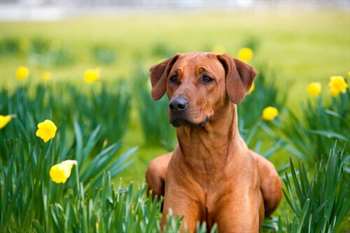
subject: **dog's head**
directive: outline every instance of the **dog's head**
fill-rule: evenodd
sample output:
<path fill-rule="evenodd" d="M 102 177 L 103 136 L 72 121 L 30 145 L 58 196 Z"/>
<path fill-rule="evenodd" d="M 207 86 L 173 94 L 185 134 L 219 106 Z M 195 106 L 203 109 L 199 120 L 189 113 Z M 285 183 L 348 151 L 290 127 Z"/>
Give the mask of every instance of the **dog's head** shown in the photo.
<path fill-rule="evenodd" d="M 150 69 L 150 73 L 152 88 L 152 98 L 158 101 L 166 92 L 170 100 L 169 105 L 170 122 L 175 126 L 179 126 L 183 124 L 194 125 L 201 125 L 207 122 L 221 108 L 230 101 L 236 104 L 242 101 L 250 87 L 254 79 L 256 74 L 254 70 L 251 66 L 231 57 L 227 54 L 219 55 L 213 53 L 197 52 L 192 53 L 178 54 L 154 66 Z"/>

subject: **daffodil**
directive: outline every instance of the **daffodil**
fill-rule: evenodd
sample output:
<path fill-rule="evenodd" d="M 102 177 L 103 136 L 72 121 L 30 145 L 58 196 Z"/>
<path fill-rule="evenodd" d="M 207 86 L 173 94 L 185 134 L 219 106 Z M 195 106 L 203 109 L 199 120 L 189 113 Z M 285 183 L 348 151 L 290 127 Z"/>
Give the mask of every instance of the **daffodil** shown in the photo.
<path fill-rule="evenodd" d="M 248 94 L 251 94 L 255 89 L 255 85 L 254 81 L 251 85 L 251 86 L 248 91 Z"/>
<path fill-rule="evenodd" d="M 0 115 L 0 129 L 4 128 L 12 119 L 12 116 L 10 115 Z"/>
<path fill-rule="evenodd" d="M 28 78 L 29 74 L 30 73 L 28 68 L 24 66 L 19 66 L 16 70 L 16 79 L 22 81 L 26 80 Z"/>
<path fill-rule="evenodd" d="M 52 79 L 52 75 L 51 72 L 46 71 L 42 73 L 41 80 L 45 82 L 50 81 Z"/>
<path fill-rule="evenodd" d="M 310 95 L 308 96 L 316 97 L 320 95 L 322 88 L 322 87 L 321 83 L 317 82 L 314 82 L 310 83 L 307 87 L 307 93 Z"/>
<path fill-rule="evenodd" d="M 36 136 L 42 139 L 45 143 L 54 138 L 56 134 L 57 128 L 57 126 L 50 120 L 46 120 L 44 121 L 39 123 L 37 126 Z"/>
<path fill-rule="evenodd" d="M 279 114 L 279 112 L 277 108 L 271 106 L 267 106 L 269 107 L 264 108 L 262 114 L 262 119 L 266 121 L 271 121 L 275 119 Z"/>
<path fill-rule="evenodd" d="M 71 174 L 72 167 L 75 165 L 77 165 L 77 161 L 75 160 L 67 160 L 60 163 L 53 165 L 50 169 L 49 174 L 52 181 L 56 183 L 65 183 L 70 176 Z"/>
<path fill-rule="evenodd" d="M 252 49 L 248 48 L 241 48 L 238 53 L 238 57 L 240 60 L 245 62 L 248 63 L 253 59 L 254 55 L 254 53 Z"/>
<path fill-rule="evenodd" d="M 329 84 L 328 84 L 330 92 L 332 96 L 337 96 L 341 93 L 345 93 L 347 88 L 348 88 L 348 84 L 344 78 L 343 76 L 331 76 L 330 79 Z"/>
<path fill-rule="evenodd" d="M 216 45 L 212 48 L 212 52 L 217 54 L 221 54 L 226 52 L 226 50 L 224 46 L 220 45 Z"/>
<path fill-rule="evenodd" d="M 89 84 L 93 83 L 99 80 L 100 78 L 100 70 L 97 68 L 93 69 L 87 69 L 84 74 L 84 81 Z"/>

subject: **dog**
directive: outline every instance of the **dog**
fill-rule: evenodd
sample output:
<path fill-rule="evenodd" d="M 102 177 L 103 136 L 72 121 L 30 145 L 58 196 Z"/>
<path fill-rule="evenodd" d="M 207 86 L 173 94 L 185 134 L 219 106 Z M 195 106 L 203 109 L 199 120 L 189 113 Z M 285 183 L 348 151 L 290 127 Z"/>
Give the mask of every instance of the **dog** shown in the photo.
<path fill-rule="evenodd" d="M 217 54 L 206 52 L 191 52 L 176 55 L 150 68 L 151 92 L 152 98 L 157 101 L 166 93 L 169 99 L 169 118 L 172 125 L 176 127 L 176 132 L 178 143 L 174 151 L 151 160 L 146 171 L 146 180 L 149 191 L 153 196 L 164 196 L 161 226 L 165 224 L 170 211 L 174 215 L 182 218 L 181 232 L 196 232 L 197 224 L 205 222 L 209 231 L 216 223 L 219 233 L 258 233 L 265 216 L 269 216 L 277 207 L 282 197 L 281 181 L 273 165 L 263 157 L 248 149 L 239 132 L 237 122 L 237 106 L 244 98 L 253 83 L 256 73 L 251 66 L 226 54 Z"/>

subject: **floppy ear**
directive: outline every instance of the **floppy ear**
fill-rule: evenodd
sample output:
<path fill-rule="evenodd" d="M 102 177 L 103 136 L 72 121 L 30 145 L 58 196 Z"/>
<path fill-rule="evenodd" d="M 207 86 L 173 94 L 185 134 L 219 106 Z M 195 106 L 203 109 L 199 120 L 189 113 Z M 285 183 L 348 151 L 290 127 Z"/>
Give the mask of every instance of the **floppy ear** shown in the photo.
<path fill-rule="evenodd" d="M 256 73 L 254 69 L 249 65 L 237 59 L 235 59 L 226 54 L 221 55 L 217 55 L 218 59 L 224 67 L 226 75 L 226 91 L 232 102 L 237 104 L 241 102 L 250 88 L 254 80 Z"/>
<path fill-rule="evenodd" d="M 172 67 L 179 56 L 178 54 L 160 63 L 155 65 L 150 68 L 150 76 L 152 88 L 152 97 L 155 101 L 156 100 L 160 99 L 164 94 L 166 90 L 166 85 L 167 77 Z"/>

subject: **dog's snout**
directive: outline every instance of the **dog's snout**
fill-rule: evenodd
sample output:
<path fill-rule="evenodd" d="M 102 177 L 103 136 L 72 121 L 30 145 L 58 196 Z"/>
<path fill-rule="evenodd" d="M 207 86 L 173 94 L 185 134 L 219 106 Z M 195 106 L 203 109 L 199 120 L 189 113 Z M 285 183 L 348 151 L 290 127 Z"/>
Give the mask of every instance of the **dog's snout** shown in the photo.
<path fill-rule="evenodd" d="M 179 96 L 175 98 L 170 101 L 169 108 L 173 111 L 182 111 L 186 110 L 186 109 L 188 105 L 188 100 L 186 98 L 182 96 Z"/>

